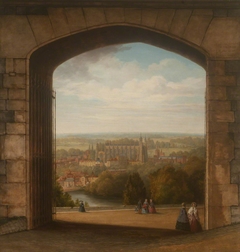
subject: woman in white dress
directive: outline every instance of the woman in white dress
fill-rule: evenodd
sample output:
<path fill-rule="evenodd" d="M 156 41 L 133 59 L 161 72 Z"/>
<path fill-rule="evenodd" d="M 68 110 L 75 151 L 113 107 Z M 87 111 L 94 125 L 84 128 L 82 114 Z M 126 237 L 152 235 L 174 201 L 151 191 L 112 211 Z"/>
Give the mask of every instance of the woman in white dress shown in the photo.
<path fill-rule="evenodd" d="M 197 232 L 201 232 L 202 230 L 198 213 L 197 206 L 196 202 L 192 202 L 191 206 L 188 211 L 188 215 L 190 226 L 190 228 L 191 232 L 195 233 Z"/>

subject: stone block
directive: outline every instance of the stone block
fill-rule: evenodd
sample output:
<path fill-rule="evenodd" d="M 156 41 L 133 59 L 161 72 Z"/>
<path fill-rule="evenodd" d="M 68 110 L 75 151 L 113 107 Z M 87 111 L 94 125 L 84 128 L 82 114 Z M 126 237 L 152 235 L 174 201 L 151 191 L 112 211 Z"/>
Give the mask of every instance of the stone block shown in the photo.
<path fill-rule="evenodd" d="M 210 162 L 209 167 L 209 173 L 208 173 L 210 177 L 209 178 L 211 184 L 219 185 L 228 184 L 230 183 L 230 165 L 228 161 L 222 160 L 214 160 L 214 162 Z"/>
<path fill-rule="evenodd" d="M 225 68 L 227 73 L 239 73 L 240 71 L 240 60 L 228 60 L 227 62 L 226 60 Z"/>
<path fill-rule="evenodd" d="M 240 32 L 239 34 L 240 26 L 240 19 L 233 18 L 229 17 L 223 18 L 214 18 L 209 25 L 205 35 L 202 43 L 202 47 L 209 53 L 211 57 L 226 58 L 232 58 L 237 59 L 240 55 L 240 43 L 239 45 L 240 37 Z"/>
<path fill-rule="evenodd" d="M 6 132 L 6 124 L 4 123 L 0 123 L 0 135 L 4 135 Z"/>
<path fill-rule="evenodd" d="M 3 184 L 7 182 L 7 180 L 6 175 L 0 175 L 0 184 Z M 0 195 L 0 200 L 1 198 L 1 193 Z"/>
<path fill-rule="evenodd" d="M 240 207 L 238 206 L 232 206 L 231 209 L 231 218 L 232 216 L 231 220 L 232 224 L 235 223 L 240 223 Z"/>
<path fill-rule="evenodd" d="M 7 179 L 8 183 L 22 183 L 26 182 L 27 178 L 26 177 L 26 162 L 22 160 L 17 160 L 19 161 L 7 161 L 7 166 L 6 164 L 7 172 Z"/>
<path fill-rule="evenodd" d="M 6 61 L 6 73 L 9 73 L 14 72 L 13 63 L 13 59 L 11 58 L 7 58 Z"/>
<path fill-rule="evenodd" d="M 25 74 L 26 72 L 26 60 L 24 59 L 14 59 L 14 64 L 13 62 L 14 66 L 14 72 L 15 72 L 19 74 Z"/>
<path fill-rule="evenodd" d="M 1 46 L 0 53 L 2 57 L 9 58 L 26 58 L 28 54 L 31 50 L 37 46 L 36 41 L 28 20 L 27 16 L 21 15 L 4 15 L 6 16 L 1 16 L 1 23 L 2 21 L 1 31 L 3 35 L 1 38 Z"/>
<path fill-rule="evenodd" d="M 20 100 L 10 100 L 8 101 L 7 102 L 7 109 L 10 110 L 17 110 L 17 111 L 21 110 L 25 110 L 25 101 L 23 100 L 18 101 Z"/>
<path fill-rule="evenodd" d="M 34 34 L 36 40 L 38 44 L 41 44 L 54 38 L 55 37 L 54 33 L 50 20 L 48 16 L 36 15 L 29 15 L 28 18 Z"/>
<path fill-rule="evenodd" d="M 219 110 L 224 111 L 228 111 L 228 113 L 231 109 L 231 102 L 229 101 L 208 101 L 207 103 L 207 107 L 209 111 L 215 111 Z"/>
<path fill-rule="evenodd" d="M 9 122 L 14 122 L 14 111 L 0 111 L 0 122 L 6 122 L 4 123 Z"/>
<path fill-rule="evenodd" d="M 229 161 L 233 159 L 234 157 L 234 141 L 230 138 L 228 134 L 211 134 L 213 135 L 209 136 L 209 140 L 208 144 L 212 147 L 209 149 L 209 156 L 210 160 L 224 160 Z"/>
<path fill-rule="evenodd" d="M 240 10 L 238 9 L 228 9 L 228 16 L 231 17 L 239 17 L 240 15 Z"/>
<path fill-rule="evenodd" d="M 231 169 L 229 170 L 231 170 L 231 174 L 240 174 L 240 160 L 237 160 L 235 159 L 231 161 L 230 165 Z"/>
<path fill-rule="evenodd" d="M 212 19 L 212 17 L 207 15 L 206 16 L 196 15 L 190 17 L 190 18 L 184 33 L 183 38 L 195 44 L 200 46 L 207 30 L 210 23 Z M 197 30 L 196 28 L 197 26 Z"/>
<path fill-rule="evenodd" d="M 228 123 L 218 122 L 217 122 L 212 121 L 208 123 L 208 127 L 207 131 L 212 133 L 216 132 L 214 133 L 221 133 L 219 132 L 226 133 L 228 132 Z"/>
<path fill-rule="evenodd" d="M 87 27 L 97 26 L 103 24 L 107 23 L 104 11 L 104 9 L 100 8 L 84 8 L 83 11 L 84 11 L 84 15 L 86 20 Z"/>
<path fill-rule="evenodd" d="M 65 11 L 68 22 L 68 25 L 71 32 L 72 32 L 84 29 L 86 28 L 85 18 L 84 17 L 83 12 L 81 8 L 65 8 Z"/>
<path fill-rule="evenodd" d="M 7 90 L 8 89 L 2 89 L 1 87 L 0 92 L 0 99 L 7 99 L 7 93 L 8 95 Z"/>
<path fill-rule="evenodd" d="M 25 96 L 26 90 L 24 89 L 9 89 L 9 99 L 12 100 L 25 100 Z"/>
<path fill-rule="evenodd" d="M 22 216 L 26 216 L 26 206 L 21 206 L 9 205 L 8 208 L 8 216 L 9 218 L 13 217 Z"/>
<path fill-rule="evenodd" d="M 0 112 L 2 109 L 2 111 L 6 110 L 6 100 L 0 100 Z"/>
<path fill-rule="evenodd" d="M 21 206 L 25 206 L 26 204 L 26 185 L 22 183 L 6 183 L 4 184 L 0 184 L 0 188 L 2 199 L 2 204 L 7 205 Z"/>
<path fill-rule="evenodd" d="M 159 10 L 158 13 L 157 19 L 155 27 L 156 28 L 161 31 L 168 32 L 169 32 L 172 22 L 175 12 L 175 10 L 171 9 L 161 9 L 163 10 Z"/>
<path fill-rule="evenodd" d="M 175 15 L 174 15 L 170 30 L 170 33 L 175 35 L 179 37 L 183 37 L 181 36 L 183 35 L 187 25 L 190 17 L 192 13 L 192 11 L 187 9 L 186 10 L 182 9 L 184 10 L 176 10 Z"/>
<path fill-rule="evenodd" d="M 6 135 L 4 141 L 4 145 L 3 150 L 1 154 L 1 158 L 4 159 L 25 159 L 25 154 L 26 156 L 25 149 L 25 136 L 23 135 Z"/>
<path fill-rule="evenodd" d="M 15 118 L 14 116 L 15 122 L 20 123 L 26 122 L 26 115 L 25 111 L 15 111 Z"/>
<path fill-rule="evenodd" d="M 207 100 L 227 100 L 227 92 L 226 87 L 210 86 L 212 87 L 207 87 L 208 90 L 207 95 Z"/>
<path fill-rule="evenodd" d="M 236 76 L 207 76 L 208 82 L 209 85 L 212 86 L 236 86 L 237 82 Z"/>
<path fill-rule="evenodd" d="M 0 160 L 0 175 L 6 175 L 6 161 L 4 160 Z"/>
<path fill-rule="evenodd" d="M 5 73 L 6 65 L 6 59 L 4 58 L 0 58 L 0 73 Z"/>
<path fill-rule="evenodd" d="M 210 9 L 197 9 L 197 8 L 193 10 L 192 15 L 193 16 L 210 17 L 214 16 L 213 15 L 213 11 Z"/>
<path fill-rule="evenodd" d="M 208 72 L 208 76 L 217 75 L 225 75 L 225 61 L 216 61 L 210 60 L 212 61 L 208 61 L 207 64 Z"/>
<path fill-rule="evenodd" d="M 213 12 L 214 17 L 227 17 L 227 9 L 214 9 Z"/>
<path fill-rule="evenodd" d="M 240 123 L 235 123 L 237 122 L 233 123 L 229 123 L 229 132 L 234 133 L 239 133 L 240 131 Z"/>
<path fill-rule="evenodd" d="M 218 110 L 214 111 L 210 111 L 208 112 L 209 118 L 210 121 L 213 122 L 232 122 L 236 121 L 234 119 L 234 112 L 232 111 L 225 111 Z"/>
<path fill-rule="evenodd" d="M 234 133 L 234 140 L 235 148 L 240 148 L 240 133 Z"/>
<path fill-rule="evenodd" d="M 239 184 L 240 182 L 240 174 L 239 176 L 240 172 L 239 174 L 231 174 L 230 179 L 231 184 Z"/>
<path fill-rule="evenodd" d="M 155 27 L 156 22 L 158 13 L 158 10 L 150 9 L 143 9 L 142 12 L 142 25 L 149 27 Z"/>
<path fill-rule="evenodd" d="M 207 209 L 207 213 L 209 222 L 208 225 L 208 229 L 211 229 L 231 224 L 231 214 L 230 207 L 228 206 L 214 206 L 210 205 Z"/>
<path fill-rule="evenodd" d="M 3 74 L 0 74 L 0 88 L 4 87 L 3 86 Z"/>
<path fill-rule="evenodd" d="M 129 23 L 140 24 L 141 24 L 141 9 L 137 9 L 127 8 L 125 10 L 125 22 Z"/>
<path fill-rule="evenodd" d="M 238 159 L 240 163 L 240 148 L 235 148 L 235 159 Z"/>
<path fill-rule="evenodd" d="M 228 87 L 227 90 L 227 97 L 231 100 L 240 100 L 240 86 L 235 86 L 237 87 Z"/>
<path fill-rule="evenodd" d="M 16 76 L 10 76 L 7 74 L 6 73 L 3 77 L 3 86 L 7 88 L 24 88 L 26 84 L 26 76 L 23 74 L 16 74 Z"/>
<path fill-rule="evenodd" d="M 26 124 L 24 123 L 7 123 L 6 127 L 7 129 L 7 134 L 13 135 L 17 134 L 15 135 L 25 134 L 26 132 L 26 128 L 25 130 Z"/>
<path fill-rule="evenodd" d="M 65 9 L 61 8 L 48 8 L 49 17 L 51 21 L 52 26 L 54 31 L 55 36 L 57 37 L 65 35 L 70 33 L 70 30 L 68 25 L 68 21 L 65 13 Z"/>
<path fill-rule="evenodd" d="M 0 216 L 4 218 L 8 217 L 8 206 L 6 205 L 0 205 Z"/>
<path fill-rule="evenodd" d="M 106 17 L 106 19 L 108 23 L 120 23 L 124 22 L 125 18 L 124 9 L 122 8 L 108 8 L 104 9 L 104 10 Z"/>

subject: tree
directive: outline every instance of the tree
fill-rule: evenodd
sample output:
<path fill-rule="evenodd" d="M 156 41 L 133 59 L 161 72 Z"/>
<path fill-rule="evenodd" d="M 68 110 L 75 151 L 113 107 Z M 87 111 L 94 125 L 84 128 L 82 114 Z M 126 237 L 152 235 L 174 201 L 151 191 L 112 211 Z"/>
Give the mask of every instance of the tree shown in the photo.
<path fill-rule="evenodd" d="M 56 207 L 74 207 L 75 205 L 74 201 L 72 199 L 71 195 L 68 193 L 63 191 L 62 187 L 61 186 L 57 181 L 53 189 L 53 196 L 55 200 L 56 203 Z"/>
<path fill-rule="evenodd" d="M 123 197 L 124 204 L 128 205 L 132 204 L 136 204 L 136 202 L 140 199 L 146 198 L 146 189 L 144 183 L 139 175 L 138 171 L 134 173 L 130 174 L 127 181 L 124 192 Z"/>

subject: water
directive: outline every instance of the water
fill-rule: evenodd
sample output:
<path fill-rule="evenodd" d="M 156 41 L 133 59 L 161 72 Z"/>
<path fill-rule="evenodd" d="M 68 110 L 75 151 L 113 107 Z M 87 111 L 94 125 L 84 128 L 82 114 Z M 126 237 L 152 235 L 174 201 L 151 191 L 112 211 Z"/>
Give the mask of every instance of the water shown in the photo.
<path fill-rule="evenodd" d="M 117 198 L 107 198 L 107 199 L 99 197 L 92 195 L 80 190 L 76 191 L 72 191 L 68 192 L 72 197 L 72 198 L 75 202 L 76 199 L 82 200 L 84 202 L 88 202 L 89 206 L 92 207 L 118 207 L 123 205 L 122 200 Z"/>

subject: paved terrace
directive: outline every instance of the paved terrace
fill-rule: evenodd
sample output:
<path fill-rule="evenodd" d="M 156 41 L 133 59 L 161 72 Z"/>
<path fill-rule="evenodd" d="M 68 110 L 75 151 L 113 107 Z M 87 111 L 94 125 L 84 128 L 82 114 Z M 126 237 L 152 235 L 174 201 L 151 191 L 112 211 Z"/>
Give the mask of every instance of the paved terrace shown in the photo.
<path fill-rule="evenodd" d="M 213 251 L 221 252 L 236 251 L 240 252 L 240 224 L 233 225 L 202 232 L 203 233 L 191 234 L 174 230 L 175 220 L 178 213 L 179 209 L 159 209 L 157 215 L 147 215 L 135 214 L 133 210 L 97 211 L 90 211 L 86 213 L 72 212 L 67 212 L 57 213 L 55 221 L 49 225 L 33 230 L 4 235 L 0 236 L 0 251 L 3 252 L 51 252 L 108 251 L 159 251 L 163 252 L 180 251 L 208 252 Z M 201 219 L 203 212 L 200 208 Z"/>

